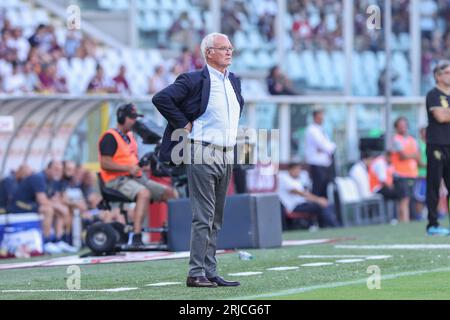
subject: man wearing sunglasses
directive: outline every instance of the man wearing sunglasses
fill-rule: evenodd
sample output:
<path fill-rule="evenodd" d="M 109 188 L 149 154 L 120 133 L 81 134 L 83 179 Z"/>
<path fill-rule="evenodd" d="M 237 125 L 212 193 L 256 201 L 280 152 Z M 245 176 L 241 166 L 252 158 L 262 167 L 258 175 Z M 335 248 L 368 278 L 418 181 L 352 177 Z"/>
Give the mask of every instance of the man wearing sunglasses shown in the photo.
<path fill-rule="evenodd" d="M 122 105 L 117 109 L 117 127 L 106 131 L 99 140 L 99 157 L 101 169 L 100 171 L 101 177 L 105 183 L 106 187 L 114 189 L 120 192 L 130 199 L 136 201 L 133 220 L 133 226 L 134 232 L 131 245 L 140 246 L 144 245 L 141 234 L 143 219 L 148 211 L 148 207 L 150 200 L 159 201 L 165 201 L 178 197 L 176 190 L 165 186 L 154 181 L 149 180 L 143 172 L 143 168 L 139 167 L 138 152 L 138 146 L 132 132 L 132 129 L 136 122 L 138 117 L 143 117 L 143 115 L 137 113 L 136 105 L 130 103 Z"/>
<path fill-rule="evenodd" d="M 433 71 L 436 83 L 436 87 L 429 92 L 426 97 L 426 105 L 428 117 L 427 139 L 427 153 L 426 202 L 428 210 L 428 218 L 427 233 L 430 235 L 449 235 L 449 230 L 439 226 L 437 209 L 439 200 L 439 192 L 441 179 L 443 179 L 448 190 L 450 191 L 450 93 L 450 61 L 441 61 L 436 66 Z"/>

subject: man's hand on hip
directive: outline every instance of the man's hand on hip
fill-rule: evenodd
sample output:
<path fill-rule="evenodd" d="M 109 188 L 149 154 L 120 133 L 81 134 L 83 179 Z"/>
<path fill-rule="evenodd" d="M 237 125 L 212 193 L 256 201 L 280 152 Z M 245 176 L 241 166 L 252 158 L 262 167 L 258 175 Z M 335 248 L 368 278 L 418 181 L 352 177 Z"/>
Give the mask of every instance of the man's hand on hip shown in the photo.
<path fill-rule="evenodd" d="M 187 122 L 189 123 L 183 128 L 189 133 L 193 130 L 192 129 L 193 126 L 191 122 Z"/>

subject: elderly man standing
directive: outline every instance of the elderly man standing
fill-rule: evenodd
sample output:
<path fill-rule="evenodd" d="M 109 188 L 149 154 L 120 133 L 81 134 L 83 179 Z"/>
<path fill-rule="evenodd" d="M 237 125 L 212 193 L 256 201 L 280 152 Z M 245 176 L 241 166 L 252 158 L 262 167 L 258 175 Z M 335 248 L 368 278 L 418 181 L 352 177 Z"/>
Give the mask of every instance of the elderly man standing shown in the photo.
<path fill-rule="evenodd" d="M 188 185 L 193 216 L 191 232 L 189 271 L 186 283 L 188 287 L 239 286 L 239 282 L 225 280 L 217 274 L 216 248 L 217 236 L 222 226 L 225 200 L 233 166 L 229 158 L 233 156 L 233 150 L 236 143 L 238 124 L 244 103 L 241 93 L 240 79 L 226 69 L 231 65 L 233 48 L 227 36 L 219 33 L 213 33 L 206 36 L 201 43 L 201 50 L 207 65 L 200 71 L 181 74 L 176 81 L 155 95 L 152 102 L 168 122 L 160 149 L 160 159 L 165 162 L 176 162 L 172 151 L 179 141 L 171 139 L 173 133 L 178 130 L 184 130 L 187 137 L 191 162 L 185 161 L 188 178 Z"/>

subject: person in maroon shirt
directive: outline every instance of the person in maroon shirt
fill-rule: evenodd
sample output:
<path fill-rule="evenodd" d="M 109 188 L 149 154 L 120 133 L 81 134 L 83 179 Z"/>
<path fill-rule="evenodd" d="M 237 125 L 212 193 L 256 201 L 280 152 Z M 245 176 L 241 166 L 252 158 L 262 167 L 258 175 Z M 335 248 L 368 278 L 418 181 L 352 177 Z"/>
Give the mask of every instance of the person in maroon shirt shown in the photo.
<path fill-rule="evenodd" d="M 122 65 L 119 70 L 119 74 L 117 76 L 113 78 L 113 80 L 115 87 L 115 91 L 118 93 L 125 94 L 129 94 L 131 93 L 128 82 L 125 76 L 126 74 L 126 70 L 125 66 Z"/>

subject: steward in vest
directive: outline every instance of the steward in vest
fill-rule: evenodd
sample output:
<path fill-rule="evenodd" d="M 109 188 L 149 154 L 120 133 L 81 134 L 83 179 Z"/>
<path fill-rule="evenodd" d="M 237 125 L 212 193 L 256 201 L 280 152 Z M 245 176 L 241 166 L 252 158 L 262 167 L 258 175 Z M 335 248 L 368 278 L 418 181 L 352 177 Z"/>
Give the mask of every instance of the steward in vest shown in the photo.
<path fill-rule="evenodd" d="M 418 164 L 420 161 L 420 154 L 416 140 L 412 136 L 408 134 L 408 124 L 407 119 L 403 117 L 399 117 L 395 122 L 394 125 L 396 132 L 393 138 L 393 146 L 392 163 L 394 167 L 396 180 L 401 188 L 403 197 L 400 201 L 399 210 L 399 221 L 404 222 L 409 222 L 410 216 L 409 204 L 416 178 L 418 177 Z"/>
<path fill-rule="evenodd" d="M 178 197 L 176 190 L 165 186 L 159 183 L 149 180 L 143 170 L 138 165 L 139 161 L 138 156 L 138 146 L 131 130 L 136 122 L 138 117 L 143 117 L 143 115 L 137 113 L 136 105 L 129 103 L 120 106 L 117 110 L 117 128 L 109 129 L 103 134 L 99 140 L 99 149 L 100 175 L 106 186 L 120 192 L 131 200 L 136 202 L 133 221 L 134 225 L 134 231 L 132 244 L 137 246 L 143 245 L 141 232 L 144 217 L 148 212 L 148 208 L 150 200 L 157 201 L 165 201 Z"/>

